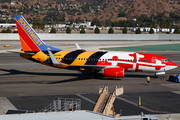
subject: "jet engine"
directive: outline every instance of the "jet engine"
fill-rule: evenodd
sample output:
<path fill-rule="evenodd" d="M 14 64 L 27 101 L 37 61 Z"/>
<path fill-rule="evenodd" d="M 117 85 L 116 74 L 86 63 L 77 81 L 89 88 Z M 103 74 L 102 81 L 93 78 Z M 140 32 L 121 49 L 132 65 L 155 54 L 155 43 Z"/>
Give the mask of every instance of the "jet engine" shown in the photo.
<path fill-rule="evenodd" d="M 124 69 L 122 68 L 115 67 L 113 68 L 105 68 L 99 72 L 102 74 L 106 77 L 124 77 Z"/>

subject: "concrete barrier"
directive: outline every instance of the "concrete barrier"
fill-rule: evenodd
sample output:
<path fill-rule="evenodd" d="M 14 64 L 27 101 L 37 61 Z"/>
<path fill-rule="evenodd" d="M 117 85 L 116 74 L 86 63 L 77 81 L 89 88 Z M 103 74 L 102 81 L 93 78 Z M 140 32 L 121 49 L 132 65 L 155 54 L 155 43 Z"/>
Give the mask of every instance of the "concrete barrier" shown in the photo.
<path fill-rule="evenodd" d="M 93 40 L 125 40 L 180 40 L 180 34 L 47 34 L 43 33 L 45 34 L 40 33 L 42 34 L 38 34 L 41 39 L 44 40 L 75 40 Z M 0 33 L 0 40 L 19 40 L 19 37 L 17 33 Z"/>

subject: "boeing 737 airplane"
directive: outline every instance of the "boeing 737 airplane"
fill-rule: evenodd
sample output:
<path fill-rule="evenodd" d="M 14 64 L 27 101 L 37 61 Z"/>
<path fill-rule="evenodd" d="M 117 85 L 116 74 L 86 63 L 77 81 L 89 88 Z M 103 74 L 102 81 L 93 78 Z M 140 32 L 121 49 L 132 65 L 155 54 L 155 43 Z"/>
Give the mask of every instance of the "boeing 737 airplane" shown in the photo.
<path fill-rule="evenodd" d="M 20 56 L 27 59 L 46 65 L 59 68 L 66 69 L 85 71 L 89 71 L 93 72 L 91 78 L 97 72 L 102 74 L 106 77 L 123 77 L 125 72 L 152 72 L 158 74 L 165 74 L 165 71 L 168 71 L 178 67 L 177 66 L 177 65 L 171 61 L 170 61 L 165 57 L 159 55 L 146 53 L 134 52 L 118 52 L 96 51 L 87 51 L 83 49 L 80 48 L 78 44 L 76 44 L 77 50 L 73 51 L 66 51 L 50 46 L 46 45 L 38 36 L 35 32 L 27 22 L 21 15 L 15 15 L 15 20 L 17 27 L 21 44 L 22 48 L 20 52 Z"/>

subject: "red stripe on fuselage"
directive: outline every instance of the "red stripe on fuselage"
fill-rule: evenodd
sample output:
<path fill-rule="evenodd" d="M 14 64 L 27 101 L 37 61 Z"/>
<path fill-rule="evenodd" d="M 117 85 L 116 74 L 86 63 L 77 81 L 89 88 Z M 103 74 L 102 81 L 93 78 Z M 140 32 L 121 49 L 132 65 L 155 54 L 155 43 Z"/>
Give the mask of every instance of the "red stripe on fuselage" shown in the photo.
<path fill-rule="evenodd" d="M 142 71 L 144 71 L 138 68 L 141 66 L 152 68 L 155 68 L 155 70 L 162 70 L 160 69 L 167 66 L 165 65 L 157 65 L 153 62 L 151 62 L 152 56 L 156 56 L 152 54 L 147 54 L 139 53 L 138 54 L 143 55 L 143 58 L 141 58 L 137 59 L 137 54 L 137 53 L 132 53 L 134 54 L 129 54 L 130 57 L 133 57 L 133 62 L 132 60 L 124 59 L 119 59 L 118 56 L 113 56 L 112 59 L 106 59 L 109 61 L 98 61 L 97 65 L 102 65 L 106 66 L 107 64 L 107 66 L 112 65 L 113 60 L 114 61 L 117 61 L 117 65 L 115 66 L 118 66 L 122 68 L 124 68 L 125 72 L 130 72 L 132 71 L 127 69 L 133 69 L 133 68 L 135 64 L 135 70 L 134 70 L 135 72 Z M 147 61 L 145 62 L 136 62 L 138 61 Z M 146 64 L 147 63 L 149 64 Z"/>
<path fill-rule="evenodd" d="M 19 35 L 20 35 L 29 47 L 32 51 L 40 51 L 40 50 L 34 42 L 29 36 L 26 32 L 19 24 L 17 21 L 18 20 L 15 20 L 18 30 Z M 24 50 L 22 47 L 23 51 L 27 49 L 28 48 L 24 48 Z"/>

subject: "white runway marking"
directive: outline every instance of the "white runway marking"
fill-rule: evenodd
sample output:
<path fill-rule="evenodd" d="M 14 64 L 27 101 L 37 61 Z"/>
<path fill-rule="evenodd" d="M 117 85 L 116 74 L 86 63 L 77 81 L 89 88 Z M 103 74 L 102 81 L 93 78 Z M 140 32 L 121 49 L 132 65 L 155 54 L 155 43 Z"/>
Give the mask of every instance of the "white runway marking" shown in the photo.
<path fill-rule="evenodd" d="M 170 91 L 177 94 L 180 94 L 180 91 Z"/>
<path fill-rule="evenodd" d="M 180 90 L 180 84 L 179 83 L 175 83 L 173 84 L 160 84 L 163 86 L 175 89 Z"/>

